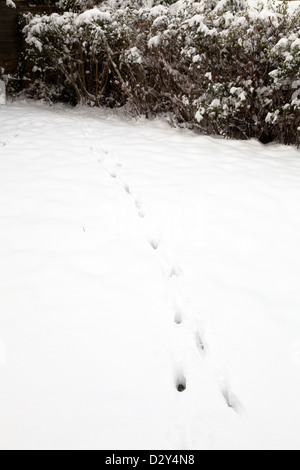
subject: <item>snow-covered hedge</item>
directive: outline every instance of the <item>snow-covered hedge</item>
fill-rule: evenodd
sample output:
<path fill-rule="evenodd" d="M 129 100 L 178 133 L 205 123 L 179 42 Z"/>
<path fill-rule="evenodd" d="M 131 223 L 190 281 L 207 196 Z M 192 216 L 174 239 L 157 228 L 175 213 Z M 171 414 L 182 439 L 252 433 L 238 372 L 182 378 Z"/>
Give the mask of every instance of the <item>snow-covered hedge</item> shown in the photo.
<path fill-rule="evenodd" d="M 92 105 L 127 106 L 132 112 L 153 115 L 167 112 L 175 124 L 186 125 L 203 133 L 239 138 L 255 137 L 266 143 L 275 139 L 281 142 L 299 144 L 300 137 L 300 8 L 291 15 L 286 2 L 248 7 L 244 0 L 181 0 L 177 2 L 153 0 L 108 0 L 95 7 L 93 0 L 60 0 L 61 14 L 56 13 L 49 16 L 28 16 L 24 31 L 27 47 L 26 56 L 31 66 L 30 75 L 35 78 L 28 92 L 46 98 L 88 103 Z"/>

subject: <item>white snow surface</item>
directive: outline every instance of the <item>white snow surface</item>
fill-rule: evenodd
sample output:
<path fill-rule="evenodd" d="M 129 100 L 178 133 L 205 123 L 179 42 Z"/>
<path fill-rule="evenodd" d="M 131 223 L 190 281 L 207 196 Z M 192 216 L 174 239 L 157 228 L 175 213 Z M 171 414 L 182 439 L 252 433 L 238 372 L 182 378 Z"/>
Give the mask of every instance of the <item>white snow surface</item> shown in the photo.
<path fill-rule="evenodd" d="M 16 8 L 16 4 L 11 0 L 6 0 L 6 5 L 7 7 Z"/>
<path fill-rule="evenodd" d="M 0 108 L 0 449 L 300 449 L 300 153 L 295 148 L 198 136 L 188 131 L 172 129 L 162 121 L 130 120 L 123 114 L 110 111 L 17 102 Z M 177 386 L 186 384 L 186 390 L 178 393 Z"/>

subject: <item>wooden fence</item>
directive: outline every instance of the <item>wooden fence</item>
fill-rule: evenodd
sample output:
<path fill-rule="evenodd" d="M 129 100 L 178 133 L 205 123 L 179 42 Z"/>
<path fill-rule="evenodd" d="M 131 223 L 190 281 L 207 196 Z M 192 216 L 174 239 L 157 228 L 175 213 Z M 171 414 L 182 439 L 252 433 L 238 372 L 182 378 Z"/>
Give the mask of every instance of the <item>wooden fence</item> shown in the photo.
<path fill-rule="evenodd" d="M 16 9 L 6 6 L 6 0 L 0 0 L 0 67 L 4 68 L 7 72 L 12 73 L 14 72 L 17 64 L 18 56 L 18 49 L 17 24 L 16 17 L 17 19 L 17 14 Z"/>
<path fill-rule="evenodd" d="M 29 7 L 25 5 L 25 0 L 13 0 L 17 8 L 7 7 L 6 4 L 6 0 L 0 0 L 0 68 L 4 68 L 6 73 L 15 73 L 17 68 L 18 61 L 20 50 L 22 46 L 22 41 L 21 34 L 18 30 L 17 24 L 17 18 L 19 13 L 24 13 L 28 12 L 35 13 L 50 13 L 56 10 L 55 8 L 43 6 L 33 6 Z"/>

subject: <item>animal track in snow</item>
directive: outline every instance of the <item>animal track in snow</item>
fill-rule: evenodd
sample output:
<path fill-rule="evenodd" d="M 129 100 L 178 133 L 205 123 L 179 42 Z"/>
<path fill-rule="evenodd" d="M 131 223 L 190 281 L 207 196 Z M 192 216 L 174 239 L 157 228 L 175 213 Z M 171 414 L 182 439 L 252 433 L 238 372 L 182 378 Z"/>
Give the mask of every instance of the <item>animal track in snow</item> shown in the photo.
<path fill-rule="evenodd" d="M 93 133 L 91 129 L 86 129 L 85 136 L 85 141 L 86 145 L 92 152 L 96 154 L 97 158 L 97 161 L 103 165 L 105 169 L 109 174 L 111 178 L 119 180 L 127 194 L 132 197 L 139 216 L 142 220 L 147 216 L 143 208 L 143 204 L 142 203 L 137 196 L 135 196 L 128 182 L 124 181 L 122 177 L 120 177 L 118 169 L 122 168 L 122 165 L 118 158 L 111 154 L 111 159 L 113 160 L 113 164 L 108 167 L 105 164 L 105 158 L 99 155 L 99 151 L 96 149 L 94 147 L 90 141 L 91 136 L 92 137 Z M 108 156 L 109 152 L 101 142 L 100 144 L 101 148 L 104 155 Z"/>
<path fill-rule="evenodd" d="M 146 216 L 145 212 L 141 210 L 140 211 L 139 209 L 138 214 L 140 218 L 145 218 Z"/>
<path fill-rule="evenodd" d="M 206 349 L 203 339 L 202 341 L 202 337 L 199 331 L 198 330 L 195 334 L 196 344 L 197 348 L 201 355 L 205 355 L 206 351 Z"/>
<path fill-rule="evenodd" d="M 183 270 L 180 267 L 176 266 L 172 266 L 169 271 L 168 276 L 170 278 L 175 277 L 179 277 L 183 274 Z"/>
<path fill-rule="evenodd" d="M 124 186 L 124 190 L 125 190 L 127 194 L 131 195 L 132 193 L 131 189 L 129 185 L 130 184 L 125 183 Z"/>
<path fill-rule="evenodd" d="M 230 408 L 238 414 L 242 413 L 244 408 L 236 396 L 232 391 L 228 381 L 223 377 L 221 379 L 221 391 L 224 398 L 226 402 L 228 407 Z"/>
<path fill-rule="evenodd" d="M 155 250 L 157 250 L 160 244 L 160 243 L 159 239 L 153 238 L 149 238 L 149 243 L 151 247 Z"/>
<path fill-rule="evenodd" d="M 109 175 L 110 173 L 111 178 L 116 179 L 117 177 L 117 173 L 113 170 L 109 170 Z"/>
<path fill-rule="evenodd" d="M 179 372 L 177 376 L 176 383 L 176 387 L 177 391 L 181 393 L 185 391 L 187 387 L 187 384 L 186 379 L 183 373 L 184 372 Z"/>
<path fill-rule="evenodd" d="M 141 210 L 142 208 L 142 204 L 140 200 L 139 199 L 135 199 L 135 205 L 138 210 Z"/>
<path fill-rule="evenodd" d="M 33 123 L 31 120 L 28 124 L 18 125 L 14 132 L 15 133 L 4 135 L 0 141 L 0 145 L 4 147 L 5 147 L 10 144 L 13 140 L 19 137 L 23 130 L 31 129 L 33 124 Z"/>
<path fill-rule="evenodd" d="M 19 133 L 17 133 L 15 134 L 9 138 L 6 138 L 0 141 L 0 144 L 4 147 L 8 144 L 15 138 L 19 137 Z"/>
<path fill-rule="evenodd" d="M 177 325 L 183 324 L 182 323 L 183 319 L 182 318 L 182 313 L 180 309 L 176 309 L 175 313 L 175 317 L 174 320 Z"/>
<path fill-rule="evenodd" d="M 85 141 L 87 146 L 97 157 L 98 162 L 102 164 L 111 177 L 118 180 L 123 187 L 125 192 L 131 197 L 136 208 L 139 218 L 145 218 L 146 216 L 143 203 L 135 193 L 130 183 L 123 179 L 119 173 L 122 166 L 119 160 L 114 155 L 110 155 L 107 149 L 100 142 L 101 152 L 94 147 L 90 139 L 92 136 L 92 132 L 89 128 L 86 133 L 86 137 Z M 176 325 L 182 325 L 183 321 L 187 320 L 187 327 L 191 332 L 191 340 L 194 336 L 194 344 L 202 358 L 207 355 L 207 346 L 204 341 L 202 329 L 197 326 L 195 315 L 188 310 L 185 314 L 185 308 L 182 304 L 182 295 L 179 295 L 179 305 L 177 306 L 177 299 L 174 315 L 174 321 Z M 221 392 L 227 406 L 238 414 L 242 412 L 243 408 L 240 402 L 229 386 L 228 381 L 221 379 Z M 175 278 L 180 278 L 183 274 L 183 270 L 176 264 L 176 260 L 170 261 L 167 256 L 162 256 L 159 260 L 162 266 L 164 277 L 168 280 Z M 187 388 L 187 380 L 182 370 L 178 371 L 175 381 L 176 390 L 180 393 L 184 392 Z M 148 242 L 153 250 L 158 250 L 161 241 L 160 237 L 148 236 Z M 178 282 L 174 280 L 175 283 L 171 282 L 170 286 L 173 290 L 178 288 Z M 105 164 L 107 155 L 110 162 L 109 167 Z M 181 330 L 178 330 L 179 334 Z"/>
<path fill-rule="evenodd" d="M 183 311 L 184 311 L 182 306 L 176 302 L 175 301 L 174 308 L 174 313 L 175 313 L 174 317 L 174 321 L 176 324 L 177 325 L 181 325 L 183 322 Z"/>

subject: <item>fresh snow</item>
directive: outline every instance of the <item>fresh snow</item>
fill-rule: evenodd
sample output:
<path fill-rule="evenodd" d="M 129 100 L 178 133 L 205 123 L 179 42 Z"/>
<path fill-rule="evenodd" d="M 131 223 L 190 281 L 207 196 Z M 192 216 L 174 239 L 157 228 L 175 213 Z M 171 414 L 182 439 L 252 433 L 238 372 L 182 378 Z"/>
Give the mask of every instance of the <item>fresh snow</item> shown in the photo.
<path fill-rule="evenodd" d="M 110 22 L 111 20 L 111 15 L 107 12 L 103 12 L 98 9 L 98 8 L 94 8 L 90 10 L 88 10 L 79 15 L 75 22 L 76 23 L 78 24 L 89 23 L 96 20 L 99 21 L 105 21 Z"/>
<path fill-rule="evenodd" d="M 295 148 L 213 138 L 173 129 L 161 121 L 129 120 L 122 114 L 109 111 L 16 102 L 0 108 L 0 428 L 0 449 L 300 449 L 300 153 Z"/>
<path fill-rule="evenodd" d="M 7 7 L 16 8 L 16 4 L 11 0 L 6 0 L 6 5 Z"/>

